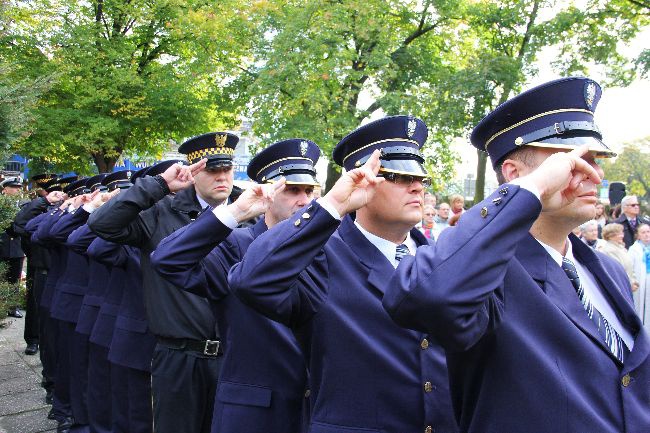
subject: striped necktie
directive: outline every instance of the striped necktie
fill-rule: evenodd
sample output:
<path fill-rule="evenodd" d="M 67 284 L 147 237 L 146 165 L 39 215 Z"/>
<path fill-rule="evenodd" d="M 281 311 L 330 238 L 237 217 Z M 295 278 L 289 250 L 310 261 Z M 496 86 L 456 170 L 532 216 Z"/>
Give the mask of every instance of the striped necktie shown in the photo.
<path fill-rule="evenodd" d="M 600 334 L 616 358 L 618 358 L 623 364 L 625 356 L 630 352 L 620 336 L 616 331 L 592 304 L 584 290 L 574 264 L 570 259 L 563 258 L 562 263 L 562 267 L 574 287 L 583 306 L 589 317 L 596 325 Z"/>
<path fill-rule="evenodd" d="M 408 248 L 405 244 L 401 244 L 397 246 L 396 247 L 396 253 L 395 258 L 399 263 L 403 257 L 411 254 Z"/>

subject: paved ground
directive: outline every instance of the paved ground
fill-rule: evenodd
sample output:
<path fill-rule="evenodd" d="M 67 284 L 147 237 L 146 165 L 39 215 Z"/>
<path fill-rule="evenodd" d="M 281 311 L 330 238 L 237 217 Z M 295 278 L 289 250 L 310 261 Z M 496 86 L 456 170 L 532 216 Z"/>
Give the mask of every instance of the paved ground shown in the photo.
<path fill-rule="evenodd" d="M 51 407 L 44 402 L 45 392 L 40 386 L 41 378 L 40 372 L 41 368 L 39 356 L 28 356 L 24 354 L 25 343 L 22 337 L 23 333 L 24 319 L 7 318 L 5 329 L 0 327 L 0 433 L 28 433 L 56 431 L 56 422 L 47 419 L 47 414 Z"/>

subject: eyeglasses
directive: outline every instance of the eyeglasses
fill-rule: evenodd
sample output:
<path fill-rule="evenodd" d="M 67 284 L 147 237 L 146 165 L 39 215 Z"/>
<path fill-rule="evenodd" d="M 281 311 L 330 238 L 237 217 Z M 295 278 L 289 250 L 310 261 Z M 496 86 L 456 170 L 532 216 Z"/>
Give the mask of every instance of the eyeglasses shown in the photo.
<path fill-rule="evenodd" d="M 418 176 L 408 175 L 389 172 L 390 173 L 381 173 L 377 176 L 382 177 L 391 182 L 404 186 L 410 186 L 413 182 L 418 181 L 422 184 L 424 188 L 431 186 L 431 178 Z"/>
<path fill-rule="evenodd" d="M 634 203 L 636 204 L 628 204 L 625 206 L 634 207 L 638 207 L 641 205 L 638 203 Z"/>

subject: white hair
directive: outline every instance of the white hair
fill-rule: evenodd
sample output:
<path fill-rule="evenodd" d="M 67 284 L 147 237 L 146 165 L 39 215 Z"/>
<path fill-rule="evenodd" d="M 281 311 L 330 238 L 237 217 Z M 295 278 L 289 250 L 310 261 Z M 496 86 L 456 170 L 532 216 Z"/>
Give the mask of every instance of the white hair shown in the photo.
<path fill-rule="evenodd" d="M 626 195 L 621 201 L 621 206 L 626 206 L 630 201 L 638 199 L 636 195 Z"/>
<path fill-rule="evenodd" d="M 579 226 L 581 232 L 587 231 L 590 227 L 595 226 L 599 225 L 598 224 L 596 220 L 590 220 Z"/>

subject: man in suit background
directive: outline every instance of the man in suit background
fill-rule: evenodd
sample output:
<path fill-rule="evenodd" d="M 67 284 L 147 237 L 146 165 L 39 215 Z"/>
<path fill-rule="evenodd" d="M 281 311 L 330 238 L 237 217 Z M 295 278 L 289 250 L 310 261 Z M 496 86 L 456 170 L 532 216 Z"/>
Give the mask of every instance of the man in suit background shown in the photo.
<path fill-rule="evenodd" d="M 650 224 L 650 219 L 641 215 L 640 214 L 640 204 L 637 196 L 631 195 L 626 195 L 621 201 L 621 216 L 613 221 L 614 222 L 622 225 L 624 230 L 624 238 L 625 248 L 628 249 L 636 241 L 636 232 L 639 225 L 644 224 Z"/>
<path fill-rule="evenodd" d="M 595 158 L 611 156 L 592 117 L 601 92 L 597 83 L 585 78 L 566 78 L 542 85 L 513 98 L 485 117 L 472 132 L 472 144 L 489 154 L 502 185 L 496 192 L 464 214 L 456 227 L 443 231 L 435 247 L 420 248 L 414 258 L 405 258 L 386 287 L 384 305 L 399 325 L 433 333 L 446 349 L 454 409 L 462 431 L 488 433 L 515 432 L 650 432 L 650 344 L 627 294 L 629 281 L 619 264 L 586 246 L 570 230 L 595 216 L 596 186 L 604 175 Z"/>

